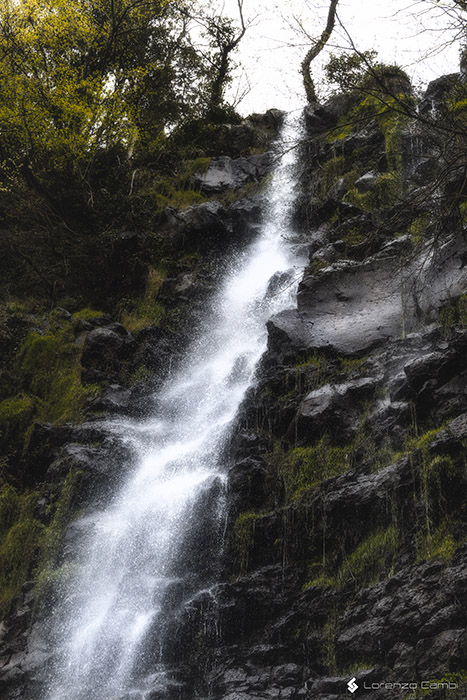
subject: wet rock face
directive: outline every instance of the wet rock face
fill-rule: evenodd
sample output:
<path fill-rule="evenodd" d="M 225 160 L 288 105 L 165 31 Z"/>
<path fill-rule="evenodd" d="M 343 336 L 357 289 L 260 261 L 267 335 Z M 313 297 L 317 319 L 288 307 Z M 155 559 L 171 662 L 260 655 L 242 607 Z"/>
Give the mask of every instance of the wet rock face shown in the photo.
<path fill-rule="evenodd" d="M 423 322 L 437 317 L 439 310 L 448 300 L 450 294 L 458 296 L 467 286 L 462 260 L 467 251 L 465 242 L 454 235 L 446 240 L 437 251 L 428 252 L 428 247 L 415 256 L 406 258 L 405 241 L 390 243 L 370 259 L 359 262 L 347 260 L 335 262 L 318 273 L 306 272 L 298 292 L 298 311 L 288 310 L 274 316 L 269 323 L 270 349 L 280 353 L 283 346 L 292 346 L 298 349 L 320 348 L 348 355 L 360 353 L 420 328 Z M 395 255 L 399 246 L 401 253 Z"/>
<path fill-rule="evenodd" d="M 359 104 L 345 96 L 305 113 L 310 138 L 304 150 L 304 189 L 296 219 L 305 228 L 317 225 L 309 237 L 310 260 L 300 284 L 297 307 L 274 316 L 268 323 L 269 342 L 256 385 L 247 395 L 226 460 L 230 462 L 223 581 L 173 611 L 175 622 L 167 641 L 167 654 L 190 699 L 194 687 L 201 698 L 310 698 L 336 700 L 348 694 L 347 684 L 353 676 L 369 700 L 399 697 L 398 690 L 377 687 L 378 683 L 404 681 L 415 683 L 448 677 L 460 686 L 451 697 L 460 700 L 467 696 L 464 673 L 467 666 L 467 620 L 465 612 L 467 549 L 465 441 L 467 406 L 467 336 L 463 302 L 467 291 L 466 244 L 462 226 L 443 209 L 447 197 L 464 195 L 455 172 L 443 181 L 443 197 L 436 195 L 433 183 L 445 167 L 439 133 L 406 123 L 401 134 L 402 153 L 396 159 L 376 118 L 332 139 L 327 130 L 339 131 L 338 120 Z M 458 76 L 449 76 L 429 86 L 420 108 L 441 115 Z M 380 188 L 393 179 L 396 165 L 402 188 L 383 199 Z M 438 700 L 443 696 L 432 689 L 425 697 Z"/>
<path fill-rule="evenodd" d="M 306 276 L 301 284 L 298 297 L 298 312 L 285 311 L 272 318 L 270 323 L 289 337 L 293 344 L 305 347 L 323 348 L 328 347 L 339 353 L 350 354 L 367 350 L 401 334 L 403 318 L 399 278 L 400 272 L 400 259 L 394 258 L 388 261 L 370 261 L 364 264 L 336 263 L 325 270 L 320 277 Z"/>

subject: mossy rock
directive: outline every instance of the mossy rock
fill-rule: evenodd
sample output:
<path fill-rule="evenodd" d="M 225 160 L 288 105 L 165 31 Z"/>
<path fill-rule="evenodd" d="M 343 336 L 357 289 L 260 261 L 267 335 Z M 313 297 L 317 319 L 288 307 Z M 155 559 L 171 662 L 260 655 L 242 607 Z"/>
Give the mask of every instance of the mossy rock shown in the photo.
<path fill-rule="evenodd" d="M 37 492 L 19 494 L 9 485 L 4 485 L 0 492 L 0 619 L 10 612 L 13 601 L 21 592 L 22 585 L 29 579 L 37 559 L 44 527 L 35 516 L 35 507 L 38 497 Z"/>
<path fill-rule="evenodd" d="M 24 441 L 25 434 L 31 423 L 36 413 L 36 403 L 32 397 L 21 394 L 0 402 L 0 423 L 1 431 L 0 445 L 6 452 L 16 452 L 22 449 Z"/>
<path fill-rule="evenodd" d="M 71 323 L 67 323 L 56 331 L 43 334 L 33 332 L 28 335 L 17 357 L 16 370 L 21 379 L 25 389 L 36 398 L 37 412 L 37 419 L 43 422 L 53 422 L 80 421 L 83 417 L 83 409 L 86 398 L 95 393 L 95 388 L 84 388 L 81 382 L 81 361 L 82 348 L 76 344 Z"/>

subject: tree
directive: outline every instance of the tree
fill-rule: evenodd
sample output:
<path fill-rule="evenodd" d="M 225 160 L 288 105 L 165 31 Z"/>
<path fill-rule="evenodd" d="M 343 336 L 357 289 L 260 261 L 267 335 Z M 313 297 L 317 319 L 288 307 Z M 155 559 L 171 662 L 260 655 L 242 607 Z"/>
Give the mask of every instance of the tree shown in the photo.
<path fill-rule="evenodd" d="M 301 71 L 303 84 L 306 96 L 309 103 L 313 103 L 317 102 L 317 97 L 314 82 L 311 73 L 311 64 L 328 42 L 334 28 L 335 23 L 338 0 L 330 0 L 329 9 L 325 28 L 318 40 L 312 40 L 312 45 L 307 52 L 301 64 Z"/>
<path fill-rule="evenodd" d="M 230 55 L 240 39 L 233 25 L 224 31 L 207 58 L 190 36 L 190 17 L 195 15 L 195 0 L 0 0 L 0 226 L 4 250 L 9 249 L 9 268 L 29 266 L 35 280 L 52 291 L 70 271 L 91 275 L 88 262 L 91 252 L 94 260 L 110 251 L 111 239 L 105 239 L 105 232 L 152 226 L 154 203 L 135 199 L 135 173 L 140 167 L 155 170 L 163 164 L 179 163 L 181 158 L 173 155 L 175 135 L 182 125 L 207 118 L 210 106 L 223 100 L 223 82 L 229 79 Z M 215 17 L 210 28 L 215 33 Z"/>

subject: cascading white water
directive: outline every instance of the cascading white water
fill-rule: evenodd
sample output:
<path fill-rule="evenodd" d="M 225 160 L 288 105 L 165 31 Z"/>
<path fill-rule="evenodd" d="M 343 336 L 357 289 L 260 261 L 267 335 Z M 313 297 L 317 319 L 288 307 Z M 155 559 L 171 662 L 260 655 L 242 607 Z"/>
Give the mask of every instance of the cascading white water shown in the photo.
<path fill-rule="evenodd" d="M 295 279 L 302 262 L 293 241 L 290 220 L 294 194 L 294 173 L 301 117 L 288 115 L 278 147 L 279 158 L 266 198 L 266 210 L 260 235 L 235 261 L 208 310 L 204 324 L 182 367 L 160 392 L 157 417 L 127 428 L 133 431 L 132 443 L 138 454 L 137 464 L 107 509 L 89 517 L 91 534 L 85 546 L 79 573 L 70 587 L 65 600 L 53 615 L 63 646 L 45 697 L 49 700 L 118 700 L 129 697 L 146 697 L 143 691 L 136 692 L 133 679 L 135 666 L 139 663 L 149 631 L 162 624 L 159 613 L 163 596 L 171 580 L 171 568 L 184 534 L 190 510 L 202 490 L 214 475 L 223 475 L 220 454 L 239 406 L 254 378 L 255 368 L 266 347 L 266 321 L 274 313 L 293 304 L 297 286 L 290 278 L 272 291 L 270 282 L 275 273 L 293 270 Z"/>

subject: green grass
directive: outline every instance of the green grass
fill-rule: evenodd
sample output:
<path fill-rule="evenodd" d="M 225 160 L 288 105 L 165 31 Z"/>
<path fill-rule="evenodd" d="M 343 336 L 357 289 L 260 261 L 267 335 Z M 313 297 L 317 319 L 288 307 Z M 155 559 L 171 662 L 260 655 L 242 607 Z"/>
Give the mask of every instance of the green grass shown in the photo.
<path fill-rule="evenodd" d="M 399 536 L 395 527 L 391 525 L 386 528 L 374 531 L 357 546 L 354 551 L 345 557 L 339 569 L 334 573 L 324 571 L 303 585 L 303 590 L 315 587 L 331 587 L 339 589 L 350 583 L 357 587 L 361 588 L 374 582 L 382 575 L 389 576 L 392 569 L 394 558 L 399 546 Z"/>
<path fill-rule="evenodd" d="M 336 447 L 331 445 L 329 437 L 325 434 L 316 445 L 309 447 L 298 447 L 291 450 L 285 455 L 282 463 L 281 472 L 286 487 L 286 491 L 289 498 L 297 498 L 305 491 L 318 484 L 325 479 L 341 474 L 352 468 L 353 460 L 354 446 L 350 445 L 342 447 Z"/>

